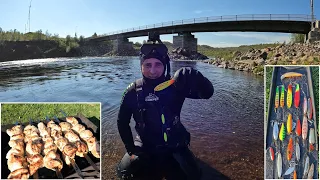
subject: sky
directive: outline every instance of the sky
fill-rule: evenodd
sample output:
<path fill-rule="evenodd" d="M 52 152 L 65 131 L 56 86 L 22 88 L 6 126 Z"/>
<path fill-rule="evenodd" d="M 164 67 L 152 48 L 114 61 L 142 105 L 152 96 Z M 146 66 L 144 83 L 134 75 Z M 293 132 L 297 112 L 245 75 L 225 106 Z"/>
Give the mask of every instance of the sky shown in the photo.
<path fill-rule="evenodd" d="M 83 35 L 87 37 L 95 33 L 100 34 L 109 33 L 115 31 L 158 23 L 179 20 L 215 16 L 251 14 L 311 14 L 310 5 L 310 0 L 182 0 L 178 1 L 168 0 L 159 0 L 157 1 L 147 0 L 47 0 L 32 0 L 30 11 L 30 31 L 36 31 L 41 29 L 44 33 L 48 30 L 51 34 L 59 34 L 59 36 L 64 37 L 69 34 L 73 36 L 76 32 L 78 36 Z M 284 33 L 235 32 L 210 32 L 200 33 L 193 33 L 198 40 L 198 44 L 216 47 L 223 47 L 265 43 L 281 42 L 290 40 L 290 34 Z M 16 29 L 21 32 L 28 31 L 28 17 L 30 0 L 0 0 L 0 27 L 4 30 Z M 320 1 L 314 0 L 314 9 L 317 19 L 320 19 Z M 161 35 L 162 41 L 167 41 L 172 42 L 172 35 Z M 148 37 L 129 38 L 129 40 L 135 42 L 141 42 Z"/>

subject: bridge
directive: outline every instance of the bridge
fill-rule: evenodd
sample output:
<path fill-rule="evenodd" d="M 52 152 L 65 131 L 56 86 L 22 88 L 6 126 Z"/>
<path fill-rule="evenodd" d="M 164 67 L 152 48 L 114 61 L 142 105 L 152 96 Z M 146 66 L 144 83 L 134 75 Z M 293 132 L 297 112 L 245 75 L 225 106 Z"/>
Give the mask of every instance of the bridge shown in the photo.
<path fill-rule="evenodd" d="M 149 32 L 157 31 L 161 34 L 179 34 L 173 37 L 173 46 L 186 48 L 192 51 L 197 51 L 197 39 L 190 33 L 201 32 L 229 32 L 233 31 L 250 32 L 274 32 L 289 33 L 310 34 L 312 27 L 319 28 L 319 21 L 313 22 L 313 17 L 309 15 L 281 14 L 250 14 L 248 15 L 237 15 L 223 16 L 207 17 L 188 19 L 175 21 L 165 22 L 143 26 L 112 32 L 96 37 L 86 38 L 91 42 L 98 42 L 110 40 L 114 41 L 114 50 L 126 49 L 131 47 L 132 43 L 128 41 L 128 38 L 143 36 L 147 36 Z M 317 33 L 312 36 L 320 39 Z"/>

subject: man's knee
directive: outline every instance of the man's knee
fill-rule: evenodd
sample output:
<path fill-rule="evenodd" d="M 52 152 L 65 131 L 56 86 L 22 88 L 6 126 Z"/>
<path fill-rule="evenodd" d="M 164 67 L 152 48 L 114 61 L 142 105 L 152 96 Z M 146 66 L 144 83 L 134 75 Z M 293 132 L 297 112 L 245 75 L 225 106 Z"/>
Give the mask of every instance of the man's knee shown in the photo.
<path fill-rule="evenodd" d="M 183 149 L 180 150 L 182 151 L 175 153 L 173 155 L 176 160 L 180 165 L 180 166 L 185 173 L 187 174 L 188 178 L 193 179 L 200 179 L 202 175 L 202 173 L 201 169 L 198 165 L 197 160 L 193 153 L 187 148 Z"/>
<path fill-rule="evenodd" d="M 128 171 L 127 171 L 131 163 L 130 162 L 130 157 L 128 153 L 126 153 L 123 157 L 120 162 L 116 168 L 117 174 L 118 177 L 124 179 L 129 175 Z"/>
<path fill-rule="evenodd" d="M 139 176 L 141 173 L 145 165 L 145 158 L 140 156 L 141 157 L 136 156 L 132 157 L 127 153 L 126 153 L 121 160 L 117 167 L 117 175 L 119 178 L 126 179 L 131 179 L 136 176 Z"/>

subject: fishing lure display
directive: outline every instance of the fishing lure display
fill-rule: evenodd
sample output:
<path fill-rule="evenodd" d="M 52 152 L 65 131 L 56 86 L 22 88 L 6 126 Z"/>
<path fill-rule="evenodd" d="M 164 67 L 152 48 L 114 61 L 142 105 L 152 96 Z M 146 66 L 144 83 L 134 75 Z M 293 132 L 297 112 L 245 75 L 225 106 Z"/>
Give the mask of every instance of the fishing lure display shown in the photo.
<path fill-rule="evenodd" d="M 274 111 L 269 111 L 270 115 L 270 120 L 269 120 L 271 131 L 268 129 L 267 138 L 270 159 L 266 157 L 267 165 L 267 179 L 273 178 L 286 179 L 301 179 L 318 177 L 319 159 L 318 143 L 317 138 L 319 138 L 317 131 L 316 118 L 313 111 L 314 99 L 310 95 L 314 94 L 308 89 L 312 89 L 307 78 L 306 73 L 301 73 L 303 68 L 298 68 L 300 72 L 285 72 L 282 74 L 280 70 L 280 76 L 273 76 L 276 84 L 273 87 L 274 103 L 268 103 L 272 106 L 268 109 L 274 109 Z M 272 138 L 269 137 L 272 130 Z M 269 171 L 271 167 L 273 170 Z"/>

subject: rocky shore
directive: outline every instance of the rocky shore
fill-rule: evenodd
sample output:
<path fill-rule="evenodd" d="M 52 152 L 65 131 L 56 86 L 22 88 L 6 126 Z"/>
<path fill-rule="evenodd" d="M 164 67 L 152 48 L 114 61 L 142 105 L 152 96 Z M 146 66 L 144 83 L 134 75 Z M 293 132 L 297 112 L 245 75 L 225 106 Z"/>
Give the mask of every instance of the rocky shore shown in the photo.
<path fill-rule="evenodd" d="M 204 61 L 205 62 L 216 66 L 222 68 L 236 70 L 251 72 L 255 74 L 262 75 L 264 74 L 264 70 L 263 65 L 320 65 L 320 41 L 311 44 L 295 43 L 286 44 L 282 44 L 276 47 L 272 47 L 261 49 L 251 49 L 247 52 L 243 52 L 237 51 L 233 52 L 233 59 L 216 58 Z"/>
<path fill-rule="evenodd" d="M 200 53 L 192 51 L 190 51 L 184 48 L 179 47 L 177 48 L 172 50 L 169 54 L 170 59 L 179 60 L 204 60 L 208 59 L 208 57 Z"/>

